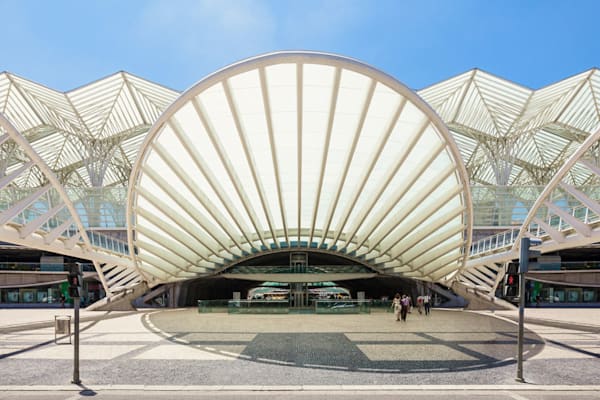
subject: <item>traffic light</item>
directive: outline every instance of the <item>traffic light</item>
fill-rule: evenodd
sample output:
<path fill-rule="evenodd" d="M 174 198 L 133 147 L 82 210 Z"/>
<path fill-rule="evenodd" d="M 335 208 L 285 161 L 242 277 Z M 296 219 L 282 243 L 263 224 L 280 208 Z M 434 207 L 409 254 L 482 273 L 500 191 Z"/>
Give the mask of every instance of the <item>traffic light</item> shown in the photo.
<path fill-rule="evenodd" d="M 519 271 L 519 264 L 512 262 L 508 264 L 505 276 L 504 277 L 504 296 L 508 298 L 515 298 L 519 296 L 519 292 L 520 278 L 518 271 Z"/>
<path fill-rule="evenodd" d="M 508 297 L 518 297 L 519 293 L 519 286 L 520 278 L 519 274 L 507 274 L 506 276 L 505 289 L 505 296 Z"/>
<path fill-rule="evenodd" d="M 78 263 L 71 265 L 68 278 L 69 288 L 68 287 L 69 296 L 72 298 L 77 298 L 81 297 L 83 286 L 83 275 L 80 266 Z"/>

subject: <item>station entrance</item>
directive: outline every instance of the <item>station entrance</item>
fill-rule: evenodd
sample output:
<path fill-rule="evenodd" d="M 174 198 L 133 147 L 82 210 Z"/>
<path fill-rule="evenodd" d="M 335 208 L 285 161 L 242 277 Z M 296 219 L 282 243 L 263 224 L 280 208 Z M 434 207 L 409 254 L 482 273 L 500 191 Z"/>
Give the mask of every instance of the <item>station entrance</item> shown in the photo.
<path fill-rule="evenodd" d="M 307 282 L 291 282 L 289 290 L 289 302 L 290 308 L 294 308 L 298 309 L 308 307 L 309 305 L 309 294 Z M 308 266 L 308 254 L 303 252 L 292 252 L 290 255 L 290 269 L 292 273 L 298 273 L 305 274 Z"/>
<path fill-rule="evenodd" d="M 414 280 L 386 275 L 374 269 L 350 259 L 322 251 L 304 250 L 279 251 L 249 259 L 224 271 L 220 275 L 182 282 L 178 306 L 195 306 L 199 300 L 206 300 L 216 304 L 220 299 L 224 307 L 234 297 L 243 302 L 278 302 L 291 311 L 303 312 L 315 308 L 317 302 L 325 303 L 329 301 L 339 308 L 347 306 L 349 302 L 364 299 L 376 301 L 393 298 L 396 292 L 417 295 L 417 284 Z"/>

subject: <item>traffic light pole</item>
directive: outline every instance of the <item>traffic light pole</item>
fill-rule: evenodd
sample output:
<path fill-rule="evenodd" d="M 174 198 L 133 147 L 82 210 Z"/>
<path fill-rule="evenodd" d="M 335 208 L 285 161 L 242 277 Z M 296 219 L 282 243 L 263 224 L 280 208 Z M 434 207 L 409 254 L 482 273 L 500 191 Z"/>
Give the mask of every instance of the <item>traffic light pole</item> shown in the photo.
<path fill-rule="evenodd" d="M 518 335 L 517 366 L 517 375 L 516 380 L 520 382 L 525 382 L 523 375 L 523 352 L 524 330 L 524 314 L 526 290 L 525 274 L 529 271 L 529 260 L 530 258 L 534 259 L 532 266 L 537 265 L 537 258 L 541 255 L 541 251 L 535 250 L 530 250 L 530 246 L 538 246 L 542 244 L 542 241 L 538 238 L 522 237 L 520 243 L 519 266 L 519 312 Z"/>
<path fill-rule="evenodd" d="M 72 384 L 80 384 L 81 382 L 79 375 L 79 320 L 80 298 L 78 297 L 73 298 L 74 302 L 74 364 Z"/>
<path fill-rule="evenodd" d="M 519 312 L 518 335 L 517 366 L 517 376 L 516 381 L 524 383 L 525 381 L 523 377 L 523 347 L 524 325 L 524 318 L 525 296 L 525 272 L 523 272 L 521 267 L 519 271 L 520 282 L 519 287 Z M 523 252 L 523 239 L 521 242 L 521 256 Z M 523 238 L 527 240 L 527 249 L 529 246 L 529 242 L 528 238 Z M 528 259 L 526 256 L 524 263 L 528 263 Z M 520 259 L 520 267 L 522 266 L 521 262 L 524 261 Z"/>
<path fill-rule="evenodd" d="M 83 277 L 80 263 L 76 263 L 71 266 L 68 277 L 69 287 L 69 294 L 72 299 L 73 297 L 74 311 L 74 363 L 72 384 L 80 384 L 81 382 L 79 375 L 79 336 L 80 320 L 79 316 L 80 306 L 80 298 L 82 290 Z"/>

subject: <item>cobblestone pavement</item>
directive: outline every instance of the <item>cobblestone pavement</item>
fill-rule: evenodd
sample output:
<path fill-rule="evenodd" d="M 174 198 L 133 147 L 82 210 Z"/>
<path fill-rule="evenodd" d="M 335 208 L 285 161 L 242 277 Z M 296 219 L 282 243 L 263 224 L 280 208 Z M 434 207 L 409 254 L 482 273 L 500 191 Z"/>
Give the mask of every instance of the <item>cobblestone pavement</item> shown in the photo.
<path fill-rule="evenodd" d="M 224 385 L 253 388 L 261 386 L 310 385 L 445 385 L 515 385 L 516 325 L 512 322 L 476 313 L 436 310 L 429 317 L 412 313 L 406 323 L 396 322 L 392 314 L 378 313 L 367 315 L 253 315 L 200 314 L 194 309 L 151 311 L 82 323 L 80 376 L 85 385 L 140 385 L 148 387 L 183 385 Z M 537 333 L 526 331 L 524 372 L 527 382 L 536 385 L 596 385 L 600 361 L 600 334 L 555 327 L 527 325 Z M 67 385 L 71 381 L 73 348 L 67 344 L 55 344 L 52 327 L 34 330 L 0 334 L 0 390 L 19 385 Z"/>
<path fill-rule="evenodd" d="M 410 315 L 407 322 L 396 322 L 391 314 L 382 313 L 367 315 L 239 315 L 225 317 L 221 314 L 193 314 L 193 309 L 168 313 L 151 314 L 144 319 L 150 330 L 160 332 L 165 338 L 204 351 L 262 363 L 315 369 L 393 373 L 459 371 L 478 370 L 512 364 L 516 346 L 515 324 L 494 318 L 474 314 L 449 311 L 438 311 L 429 317 L 417 314 Z M 525 342 L 525 354 L 532 356 L 539 353 L 544 343 L 534 333 L 528 333 Z"/>

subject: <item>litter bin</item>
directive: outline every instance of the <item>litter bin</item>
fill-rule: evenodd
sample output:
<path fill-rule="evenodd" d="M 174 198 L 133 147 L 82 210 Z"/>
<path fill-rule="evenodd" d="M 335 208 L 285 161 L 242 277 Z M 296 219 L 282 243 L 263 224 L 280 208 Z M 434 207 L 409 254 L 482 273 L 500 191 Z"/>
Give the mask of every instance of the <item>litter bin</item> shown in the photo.
<path fill-rule="evenodd" d="M 71 344 L 71 316 L 65 315 L 60 316 L 55 314 L 55 343 L 57 343 L 58 337 L 62 337 L 67 336 L 69 340 L 69 344 Z"/>

